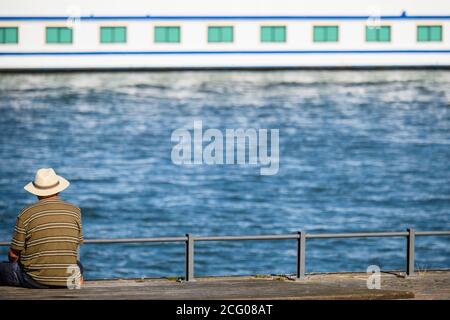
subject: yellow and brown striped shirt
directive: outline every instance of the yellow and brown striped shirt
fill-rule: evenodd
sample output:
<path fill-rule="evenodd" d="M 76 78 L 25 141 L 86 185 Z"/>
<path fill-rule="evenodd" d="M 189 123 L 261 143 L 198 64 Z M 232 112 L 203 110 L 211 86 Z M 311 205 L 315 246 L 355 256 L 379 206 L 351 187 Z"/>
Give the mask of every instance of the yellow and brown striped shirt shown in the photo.
<path fill-rule="evenodd" d="M 25 272 L 38 282 L 46 285 L 57 286 L 66 286 L 69 277 L 73 278 L 72 269 L 67 269 L 76 265 L 77 261 L 78 246 L 83 240 L 82 236 L 81 213 L 80 209 L 74 205 L 59 199 L 43 199 L 23 209 L 18 216 L 11 244 L 11 248 L 20 252 L 20 262 L 23 267 Z"/>

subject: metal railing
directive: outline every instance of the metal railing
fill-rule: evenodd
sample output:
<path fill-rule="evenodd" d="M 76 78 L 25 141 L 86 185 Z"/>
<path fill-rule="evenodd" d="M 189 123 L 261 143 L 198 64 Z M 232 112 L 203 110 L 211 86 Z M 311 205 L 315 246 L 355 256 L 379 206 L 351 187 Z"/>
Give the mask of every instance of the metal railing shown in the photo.
<path fill-rule="evenodd" d="M 297 268 L 296 275 L 297 279 L 305 279 L 306 247 L 306 239 L 313 239 L 347 238 L 392 237 L 402 237 L 406 238 L 406 276 L 414 276 L 415 250 L 415 238 L 418 236 L 450 236 L 450 230 L 446 231 L 417 231 L 413 228 L 409 228 L 404 232 L 375 232 L 343 233 L 311 234 L 301 231 L 293 234 L 271 235 L 256 235 L 234 236 L 195 236 L 191 234 L 187 234 L 183 237 L 134 238 L 100 239 L 88 239 L 84 240 L 84 244 L 106 244 L 129 243 L 154 243 L 185 242 L 185 281 L 194 281 L 194 243 L 200 241 L 243 241 L 266 240 L 285 240 L 292 239 L 297 241 Z M 0 242 L 0 246 L 9 246 L 10 242 Z"/>

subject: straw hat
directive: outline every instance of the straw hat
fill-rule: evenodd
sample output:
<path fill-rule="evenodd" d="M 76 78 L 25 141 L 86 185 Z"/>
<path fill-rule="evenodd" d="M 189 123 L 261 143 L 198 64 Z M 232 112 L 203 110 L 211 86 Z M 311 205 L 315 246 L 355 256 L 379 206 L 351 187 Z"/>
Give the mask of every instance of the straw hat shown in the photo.
<path fill-rule="evenodd" d="M 40 196 L 47 196 L 55 194 L 60 192 L 67 188 L 70 184 L 67 180 L 60 176 L 56 175 L 55 171 L 51 168 L 42 168 L 37 171 L 34 181 L 27 184 L 24 188 L 27 191 L 35 195 Z"/>

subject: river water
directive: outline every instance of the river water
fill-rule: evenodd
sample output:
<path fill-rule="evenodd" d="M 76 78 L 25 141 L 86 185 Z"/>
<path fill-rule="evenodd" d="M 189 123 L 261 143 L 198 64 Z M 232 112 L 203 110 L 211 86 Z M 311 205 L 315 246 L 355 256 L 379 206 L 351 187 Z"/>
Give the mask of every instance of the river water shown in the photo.
<path fill-rule="evenodd" d="M 9 241 L 18 210 L 35 199 L 21 188 L 33 178 L 36 169 L 50 166 L 71 181 L 71 187 L 61 195 L 82 208 L 85 238 L 182 236 L 186 233 L 201 235 L 283 234 L 304 230 L 312 233 L 374 231 L 403 231 L 410 226 L 420 230 L 450 230 L 450 71 L 383 71 L 190 72 L 2 74 L 0 81 L 0 241 Z M 231 128 L 279 129 L 279 170 L 276 175 L 262 176 L 257 165 L 175 165 L 171 160 L 171 133 L 178 128 L 192 129 L 194 120 L 201 120 L 204 128 L 224 129 Z M 195 275 L 288 274 L 296 271 L 296 242 L 292 240 L 277 241 L 211 242 L 196 244 Z M 184 244 L 161 244 L 85 245 L 81 250 L 87 278 L 182 276 L 184 268 Z M 405 265 L 405 240 L 401 238 L 379 239 L 307 240 L 307 272 L 332 271 L 365 271 L 368 265 L 377 264 L 383 269 L 403 269 Z M 416 241 L 416 267 L 421 270 L 450 267 L 450 239 L 446 237 L 419 237 Z M 2 247 L 0 253 L 5 259 L 7 248 Z"/>

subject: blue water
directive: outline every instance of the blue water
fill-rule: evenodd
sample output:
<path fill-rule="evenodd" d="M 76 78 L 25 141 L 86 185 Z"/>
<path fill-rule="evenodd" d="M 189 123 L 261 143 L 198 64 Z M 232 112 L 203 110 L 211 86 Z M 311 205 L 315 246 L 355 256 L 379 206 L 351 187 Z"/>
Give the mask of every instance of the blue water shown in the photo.
<path fill-rule="evenodd" d="M 18 210 L 34 199 L 21 188 L 34 176 L 35 169 L 50 166 L 73 183 L 62 197 L 82 207 L 85 238 L 182 236 L 186 233 L 201 235 L 278 234 L 305 230 L 309 232 L 403 231 L 408 227 L 424 230 L 450 230 L 450 71 L 290 71 L 286 72 L 192 72 L 142 73 L 2 74 L 0 80 L 0 240 L 9 241 Z M 202 120 L 204 128 L 263 128 L 280 130 L 280 169 L 276 176 L 261 176 L 256 166 L 221 165 L 177 166 L 171 162 L 171 132 L 178 128 L 192 128 L 193 120 Z M 210 242 L 196 244 L 196 275 L 271 274 L 295 273 L 296 265 L 296 243 L 292 240 L 257 242 Z M 82 258 L 89 278 L 182 276 L 184 267 L 184 248 L 182 244 L 83 245 Z M 365 271 L 368 265 L 377 264 L 383 269 L 404 269 L 405 241 L 400 238 L 386 239 L 357 239 L 307 240 L 307 271 Z M 417 241 L 417 265 L 419 269 L 450 268 L 450 239 L 446 237 L 419 237 Z M 6 247 L 1 247 L 0 254 L 6 258 Z"/>

